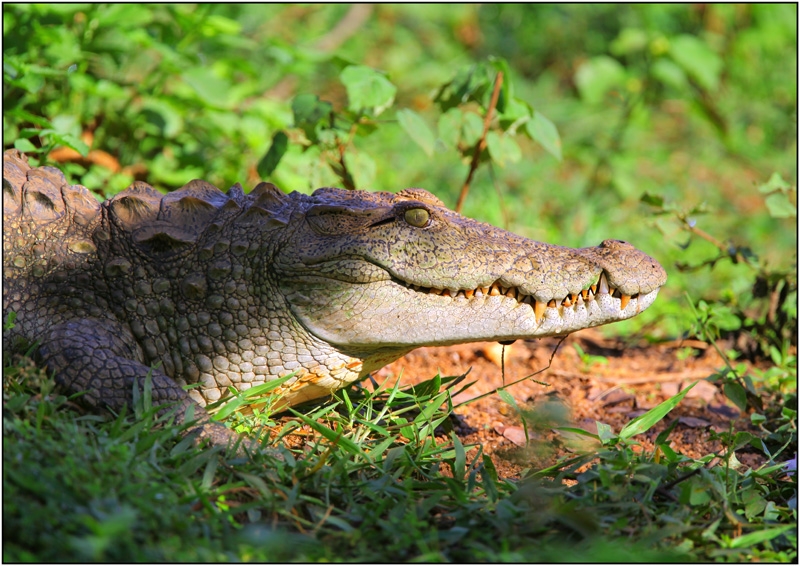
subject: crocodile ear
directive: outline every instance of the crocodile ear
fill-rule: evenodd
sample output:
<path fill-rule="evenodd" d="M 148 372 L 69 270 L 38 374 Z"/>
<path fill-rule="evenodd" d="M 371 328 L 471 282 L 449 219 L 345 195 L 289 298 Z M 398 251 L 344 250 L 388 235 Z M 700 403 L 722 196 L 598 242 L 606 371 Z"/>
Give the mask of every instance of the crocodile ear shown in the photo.
<path fill-rule="evenodd" d="M 157 218 L 163 196 L 149 185 L 137 180 L 133 185 L 110 200 L 107 205 L 111 215 L 126 228 L 131 231 L 145 223 L 153 221 Z"/>

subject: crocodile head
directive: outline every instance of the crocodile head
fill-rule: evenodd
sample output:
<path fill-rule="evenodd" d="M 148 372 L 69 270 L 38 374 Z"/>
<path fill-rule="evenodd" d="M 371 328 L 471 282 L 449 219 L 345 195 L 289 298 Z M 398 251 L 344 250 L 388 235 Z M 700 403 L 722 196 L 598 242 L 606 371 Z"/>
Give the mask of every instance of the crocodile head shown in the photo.
<path fill-rule="evenodd" d="M 406 189 L 396 194 L 358 192 L 324 188 L 305 198 L 289 220 L 288 237 L 275 259 L 278 286 L 296 320 L 310 333 L 347 354 L 368 362 L 374 356 L 384 363 L 416 347 L 490 340 L 504 341 L 566 334 L 577 330 L 631 318 L 652 304 L 667 275 L 659 263 L 624 241 L 607 240 L 595 247 L 574 249 L 533 241 L 460 215 L 446 208 L 438 198 L 423 189 Z"/>

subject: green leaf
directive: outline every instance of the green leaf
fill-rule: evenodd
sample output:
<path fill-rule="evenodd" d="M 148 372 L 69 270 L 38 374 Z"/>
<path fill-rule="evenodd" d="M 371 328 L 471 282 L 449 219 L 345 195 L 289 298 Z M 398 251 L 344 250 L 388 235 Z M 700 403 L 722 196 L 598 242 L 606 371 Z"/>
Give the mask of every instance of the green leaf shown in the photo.
<path fill-rule="evenodd" d="M 84 142 L 82 140 L 71 134 L 53 134 L 53 140 L 57 143 L 68 147 L 75 150 L 83 156 L 87 155 L 89 151 L 89 146 Z"/>
<path fill-rule="evenodd" d="M 618 437 L 613 431 L 612 427 L 605 423 L 596 420 L 596 424 L 598 433 L 598 437 L 603 445 L 607 445 L 612 441 L 618 438 Z"/>
<path fill-rule="evenodd" d="M 680 403 L 687 393 L 698 383 L 696 382 L 672 397 L 668 399 L 642 415 L 633 419 L 620 431 L 619 436 L 621 439 L 626 440 L 638 434 L 645 432 L 660 421 L 667 414 Z"/>
<path fill-rule="evenodd" d="M 509 103 L 513 96 L 513 85 L 510 68 L 506 59 L 494 56 L 489 56 L 489 63 L 496 72 L 491 78 L 491 88 L 489 91 L 490 97 L 493 92 L 498 71 L 503 73 L 503 80 L 497 102 L 496 107 L 497 112 L 501 114 L 505 112 Z M 489 98 L 483 106 L 488 106 L 492 98 Z"/>
<path fill-rule="evenodd" d="M 273 136 L 271 146 L 267 152 L 257 165 L 257 171 L 260 177 L 267 179 L 277 167 L 281 159 L 288 149 L 288 137 L 284 131 L 278 131 Z"/>
<path fill-rule="evenodd" d="M 796 525 L 782 525 L 782 526 L 766 529 L 745 534 L 735 538 L 730 541 L 729 546 L 731 548 L 745 548 L 771 540 L 791 529 L 795 529 Z"/>
<path fill-rule="evenodd" d="M 743 412 L 747 410 L 747 399 L 746 390 L 738 383 L 734 381 L 727 381 L 724 385 L 723 390 L 726 396 Z"/>
<path fill-rule="evenodd" d="M 718 88 L 720 74 L 723 66 L 722 60 L 706 43 L 694 36 L 688 35 L 682 35 L 671 39 L 669 53 L 672 59 L 681 67 L 706 90 L 714 91 Z"/>
<path fill-rule="evenodd" d="M 292 104 L 292 108 L 294 119 L 294 126 L 302 129 L 310 142 L 315 143 L 320 141 L 321 132 L 318 126 L 329 119 L 333 110 L 333 106 L 330 102 L 322 101 L 315 95 L 311 94 L 300 94 L 293 99 Z"/>
<path fill-rule="evenodd" d="M 487 146 L 492 160 L 500 166 L 504 167 L 506 163 L 515 163 L 519 161 L 522 156 L 521 150 L 516 142 L 511 136 L 491 131 L 487 134 Z"/>
<path fill-rule="evenodd" d="M 656 207 L 663 208 L 664 202 L 663 197 L 657 195 L 653 195 L 647 192 L 642 195 L 640 200 L 644 203 Z"/>
<path fill-rule="evenodd" d="M 467 147 L 473 147 L 480 139 L 483 133 L 483 119 L 477 114 L 473 112 L 464 113 L 460 139 Z"/>
<path fill-rule="evenodd" d="M 168 138 L 173 138 L 183 131 L 184 127 L 182 114 L 183 110 L 176 106 L 166 99 L 152 97 L 148 97 L 143 100 L 141 108 L 146 119 L 160 130 L 163 135 Z"/>
<path fill-rule="evenodd" d="M 43 151 L 32 144 L 29 140 L 24 138 L 21 138 L 14 141 L 14 147 L 20 151 L 26 153 L 35 153 Z"/>
<path fill-rule="evenodd" d="M 498 396 L 505 402 L 519 412 L 520 409 L 516 401 L 510 393 L 504 389 L 498 389 L 497 392 Z"/>
<path fill-rule="evenodd" d="M 562 149 L 560 137 L 556 127 L 551 121 L 538 111 L 534 111 L 532 120 L 528 121 L 526 125 L 527 130 L 531 137 L 542 145 L 543 148 L 560 161 L 562 160 Z"/>
<path fill-rule="evenodd" d="M 228 109 L 232 107 L 232 100 L 229 95 L 231 87 L 230 81 L 219 77 L 209 68 L 205 67 L 195 67 L 184 72 L 182 75 L 183 80 L 192 88 L 200 99 L 207 105 L 215 108 Z"/>
<path fill-rule="evenodd" d="M 466 468 L 466 455 L 463 444 L 455 433 L 456 432 L 451 432 L 451 437 L 453 444 L 455 453 L 453 474 L 456 480 L 463 481 L 464 479 Z"/>
<path fill-rule="evenodd" d="M 319 121 L 329 116 L 333 108 L 331 103 L 325 101 L 321 101 L 318 96 L 311 94 L 300 94 L 294 98 L 291 105 L 294 118 L 295 126 L 301 127 L 302 124 L 315 124 Z"/>
<path fill-rule="evenodd" d="M 489 104 L 496 73 L 493 73 L 491 67 L 485 63 L 481 63 L 462 67 L 457 71 L 455 77 L 450 81 L 442 86 L 434 98 L 435 102 L 439 105 L 442 111 L 446 111 L 454 107 L 473 101 L 486 108 Z"/>
<path fill-rule="evenodd" d="M 206 409 L 211 411 L 221 406 L 218 411 L 212 415 L 212 419 L 219 421 L 223 420 L 244 405 L 262 397 L 266 397 L 269 392 L 279 387 L 295 376 L 297 372 L 292 373 L 280 378 L 270 380 L 263 384 L 251 388 L 245 391 L 234 392 L 234 397 L 221 399 L 207 406 Z"/>
<path fill-rule="evenodd" d="M 355 187 L 359 189 L 372 189 L 375 182 L 377 171 L 377 165 L 370 155 L 365 152 L 350 150 L 345 156 L 345 162 L 353 180 Z"/>
<path fill-rule="evenodd" d="M 773 172 L 773 173 L 767 183 L 763 184 L 758 187 L 759 192 L 767 194 L 777 191 L 785 192 L 791 188 L 790 184 L 786 182 L 778 172 Z"/>
<path fill-rule="evenodd" d="M 402 109 L 397 112 L 397 116 L 400 126 L 406 131 L 413 141 L 419 145 L 428 156 L 432 156 L 434 151 L 435 137 L 432 131 L 419 114 L 409 109 Z"/>
<path fill-rule="evenodd" d="M 349 103 L 348 108 L 355 113 L 369 112 L 376 116 L 380 114 L 392 105 L 397 88 L 381 73 L 369 67 L 363 66 L 349 66 L 342 71 L 340 78 L 347 91 Z"/>
<path fill-rule="evenodd" d="M 520 126 L 529 122 L 533 112 L 529 104 L 517 98 L 513 98 L 509 100 L 504 112 L 499 114 L 499 122 L 501 127 L 510 135 L 515 135 L 517 130 Z"/>
<path fill-rule="evenodd" d="M 770 195 L 765 199 L 765 203 L 769 211 L 770 215 L 774 218 L 791 218 L 796 217 L 797 213 L 796 208 L 789 200 L 787 195 L 784 193 L 776 193 Z"/>
<path fill-rule="evenodd" d="M 689 85 L 686 75 L 682 68 L 668 59 L 660 58 L 654 62 L 650 70 L 652 76 L 665 85 L 674 88 L 679 91 L 684 91 Z"/>
<path fill-rule="evenodd" d="M 626 73 L 624 68 L 618 61 L 605 55 L 601 55 L 590 59 L 582 63 L 575 74 L 575 82 L 581 96 L 585 101 L 591 104 L 601 102 L 607 92 L 623 84 L 626 78 Z"/>
<path fill-rule="evenodd" d="M 453 148 L 457 146 L 461 135 L 461 130 L 464 119 L 464 114 L 459 108 L 451 108 L 441 115 L 438 122 L 438 133 L 441 140 L 449 147 Z"/>
<path fill-rule="evenodd" d="M 609 47 L 612 54 L 617 55 L 625 55 L 643 50 L 648 45 L 648 38 L 647 34 L 644 30 L 637 28 L 625 28 L 619 34 L 611 43 Z"/>

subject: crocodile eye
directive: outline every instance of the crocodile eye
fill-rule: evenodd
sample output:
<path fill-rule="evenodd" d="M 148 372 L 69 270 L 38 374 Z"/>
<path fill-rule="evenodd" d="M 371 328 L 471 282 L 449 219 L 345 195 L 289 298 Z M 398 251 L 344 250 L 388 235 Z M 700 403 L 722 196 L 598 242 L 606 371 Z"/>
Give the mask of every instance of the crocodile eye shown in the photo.
<path fill-rule="evenodd" d="M 429 212 L 423 208 L 412 208 L 405 211 L 404 216 L 404 220 L 409 224 L 416 227 L 422 227 L 426 226 L 429 220 L 430 216 Z"/>

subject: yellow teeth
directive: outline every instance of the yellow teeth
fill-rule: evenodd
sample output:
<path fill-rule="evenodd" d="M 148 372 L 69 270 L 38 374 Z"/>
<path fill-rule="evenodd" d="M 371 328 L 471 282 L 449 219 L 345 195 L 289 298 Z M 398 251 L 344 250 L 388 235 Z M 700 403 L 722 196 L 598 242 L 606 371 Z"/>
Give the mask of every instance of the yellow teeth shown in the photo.
<path fill-rule="evenodd" d="M 478 287 L 474 289 L 462 290 L 457 290 L 430 288 L 413 284 L 406 284 L 410 289 L 445 297 L 459 298 L 463 297 L 468 300 L 475 298 L 479 299 L 488 296 L 502 296 L 514 299 L 520 303 L 524 303 L 532 306 L 537 324 L 542 319 L 547 308 L 558 308 L 563 317 L 563 308 L 583 307 L 586 302 L 591 301 L 598 295 L 609 294 L 613 297 L 620 300 L 620 310 L 625 310 L 632 299 L 638 298 L 638 294 L 630 295 L 623 294 L 620 290 L 610 286 L 606 273 L 602 271 L 596 283 L 577 293 L 571 293 L 562 299 L 551 299 L 547 301 L 540 301 L 531 295 L 523 294 L 517 287 L 506 287 L 496 282 L 487 287 Z"/>
<path fill-rule="evenodd" d="M 545 303 L 540 301 L 535 301 L 534 310 L 535 320 L 538 324 L 543 317 L 547 307 Z"/>

